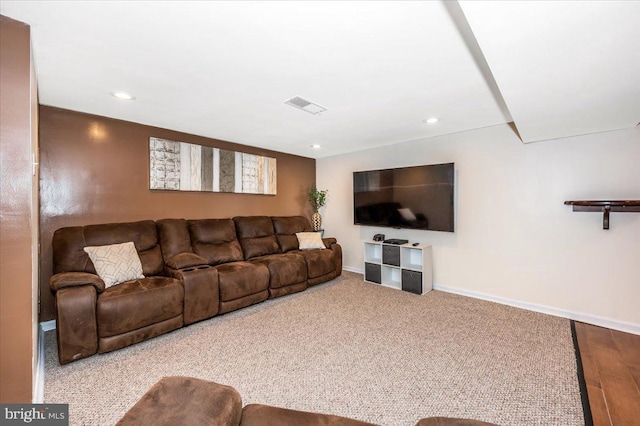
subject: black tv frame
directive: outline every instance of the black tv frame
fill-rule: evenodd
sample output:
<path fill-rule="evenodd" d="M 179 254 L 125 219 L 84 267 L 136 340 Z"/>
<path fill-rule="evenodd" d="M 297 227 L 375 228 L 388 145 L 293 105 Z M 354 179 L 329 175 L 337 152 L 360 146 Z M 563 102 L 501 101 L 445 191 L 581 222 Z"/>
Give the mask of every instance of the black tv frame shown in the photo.
<path fill-rule="evenodd" d="M 400 229 L 447 232 L 455 232 L 455 163 L 430 164 L 373 170 L 353 171 L 353 215 L 354 225 Z M 421 191 L 419 201 L 407 201 L 415 195 L 415 191 Z M 419 205 L 424 211 L 411 211 Z M 408 203 L 408 207 L 401 202 L 401 199 Z M 362 201 L 368 197 L 369 203 Z M 404 181 L 404 185 L 397 181 Z M 436 202 L 438 207 L 433 207 Z"/>

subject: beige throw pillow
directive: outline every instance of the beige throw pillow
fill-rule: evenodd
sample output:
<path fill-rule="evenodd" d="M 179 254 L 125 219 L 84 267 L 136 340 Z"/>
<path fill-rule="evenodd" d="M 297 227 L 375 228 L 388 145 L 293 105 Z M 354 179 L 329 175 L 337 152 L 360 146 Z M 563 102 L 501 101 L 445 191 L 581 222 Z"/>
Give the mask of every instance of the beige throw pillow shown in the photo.
<path fill-rule="evenodd" d="M 300 232 L 295 234 L 298 240 L 300 250 L 321 249 L 326 248 L 322 240 L 320 232 Z"/>
<path fill-rule="evenodd" d="M 101 246 L 90 246 L 83 248 L 93 263 L 97 273 L 104 282 L 106 288 L 126 281 L 140 278 L 144 278 L 141 262 L 133 242 Z"/>

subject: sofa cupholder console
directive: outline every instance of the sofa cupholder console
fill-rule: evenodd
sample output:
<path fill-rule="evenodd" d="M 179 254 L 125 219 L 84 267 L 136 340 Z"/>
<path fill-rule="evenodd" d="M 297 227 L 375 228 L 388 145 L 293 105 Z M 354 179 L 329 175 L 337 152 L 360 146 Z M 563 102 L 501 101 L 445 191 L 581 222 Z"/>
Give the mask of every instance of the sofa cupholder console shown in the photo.
<path fill-rule="evenodd" d="M 50 288 L 56 299 L 58 355 L 61 364 L 124 347 L 196 322 L 273 298 L 305 290 L 309 286 L 330 280 L 342 274 L 342 250 L 335 238 L 323 238 L 317 248 L 300 250 L 296 233 L 312 231 L 308 219 L 302 216 L 279 217 L 252 216 L 224 219 L 170 219 L 61 228 L 54 233 L 53 242 L 54 274 L 50 280 Z M 133 241 L 142 269 L 142 275 L 110 286 L 99 276 L 91 259 L 84 249 L 88 246 L 109 246 Z"/>

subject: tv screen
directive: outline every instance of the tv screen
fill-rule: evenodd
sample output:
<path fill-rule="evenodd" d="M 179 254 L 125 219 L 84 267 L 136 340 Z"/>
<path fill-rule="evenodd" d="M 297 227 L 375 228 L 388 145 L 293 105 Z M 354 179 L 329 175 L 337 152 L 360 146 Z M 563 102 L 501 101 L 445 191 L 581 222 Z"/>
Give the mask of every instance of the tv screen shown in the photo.
<path fill-rule="evenodd" d="M 426 165 L 389 169 L 353 172 L 354 201 L 354 224 L 372 226 L 454 232 L 454 162 L 444 164 Z"/>

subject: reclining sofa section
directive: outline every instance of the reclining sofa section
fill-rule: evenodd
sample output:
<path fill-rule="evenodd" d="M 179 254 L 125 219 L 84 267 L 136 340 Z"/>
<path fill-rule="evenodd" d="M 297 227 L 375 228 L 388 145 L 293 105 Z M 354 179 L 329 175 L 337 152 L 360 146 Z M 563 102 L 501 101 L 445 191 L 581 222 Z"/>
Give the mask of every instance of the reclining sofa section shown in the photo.
<path fill-rule="evenodd" d="M 297 232 L 311 232 L 309 221 L 303 216 L 281 217 L 255 216 L 229 219 L 202 219 L 198 220 L 170 219 L 61 228 L 54 233 L 53 242 L 54 274 L 50 280 L 50 288 L 56 300 L 58 353 L 60 363 L 64 364 L 99 353 L 115 350 L 208 318 L 277 297 L 305 290 L 309 286 L 330 280 L 342 274 L 342 250 L 335 238 L 323 238 L 324 249 L 299 250 Z M 106 288 L 84 248 L 88 246 L 105 246 L 132 241 L 141 261 L 144 277 L 128 281 Z"/>

